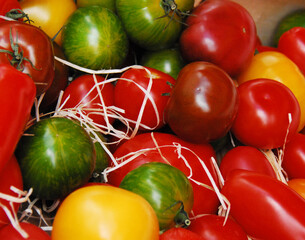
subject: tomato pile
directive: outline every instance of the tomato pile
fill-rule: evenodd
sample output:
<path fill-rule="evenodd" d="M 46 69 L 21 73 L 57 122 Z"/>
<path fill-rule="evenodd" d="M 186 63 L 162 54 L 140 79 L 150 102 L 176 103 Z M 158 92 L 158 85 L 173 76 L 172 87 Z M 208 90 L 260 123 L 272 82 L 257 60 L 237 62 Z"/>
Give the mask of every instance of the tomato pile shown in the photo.
<path fill-rule="evenodd" d="M 113 239 L 160 240 L 248 239 L 283 240 L 305 239 L 305 66 L 303 61 L 305 54 L 305 19 L 301 16 L 305 9 L 300 9 L 281 21 L 272 43 L 265 45 L 261 43 L 253 17 L 243 6 L 231 0 L 206 0 L 195 4 L 193 0 L 109 0 L 105 1 L 91 0 L 11 0 L 0 3 L 0 101 L 2 108 L 0 134 L 0 239 L 62 240 Z"/>

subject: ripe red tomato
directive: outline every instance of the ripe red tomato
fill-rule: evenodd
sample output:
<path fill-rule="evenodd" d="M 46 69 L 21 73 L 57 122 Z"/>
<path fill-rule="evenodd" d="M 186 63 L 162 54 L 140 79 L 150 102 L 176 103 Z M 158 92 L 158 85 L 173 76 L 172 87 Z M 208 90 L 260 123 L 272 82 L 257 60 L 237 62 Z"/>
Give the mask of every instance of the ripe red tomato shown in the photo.
<path fill-rule="evenodd" d="M 105 126 L 108 121 L 111 125 L 115 119 L 109 115 L 113 114 L 106 108 L 114 105 L 114 85 L 110 82 L 103 83 L 105 80 L 105 78 L 99 75 L 85 74 L 74 79 L 67 87 L 64 92 L 61 103 L 67 102 L 63 105 L 63 109 L 71 108 L 75 108 L 80 106 L 83 113 L 92 119 L 94 123 Z M 105 109 L 107 110 L 105 113 Z"/>
<path fill-rule="evenodd" d="M 268 79 L 254 79 L 243 83 L 238 87 L 239 103 L 238 112 L 232 127 L 232 133 L 244 144 L 263 149 L 271 149 L 281 147 L 284 143 L 289 142 L 296 133 L 297 132 L 300 120 L 300 107 L 296 98 L 289 88 L 283 84 L 274 80 Z M 289 114 L 291 114 L 291 123 L 289 118 Z"/>
<path fill-rule="evenodd" d="M 226 135 L 230 129 L 237 112 L 238 104 L 238 98 L 236 86 L 231 78 L 222 69 L 211 63 L 198 61 L 190 63 L 181 70 L 177 79 L 177 82 L 172 91 L 169 100 L 165 109 L 165 120 L 173 131 L 181 138 L 187 141 L 195 143 L 203 143 L 218 139 Z"/>
<path fill-rule="evenodd" d="M 164 126 L 163 115 L 164 109 L 169 97 L 172 87 L 175 83 L 175 79 L 168 74 L 152 68 L 146 67 L 146 71 L 144 68 L 138 69 L 132 68 L 123 73 L 117 82 L 115 88 L 115 106 L 124 110 L 125 111 L 122 115 L 129 123 L 131 127 L 135 127 L 139 117 L 140 119 L 140 130 L 145 130 L 158 129 Z M 144 103 L 145 105 L 142 116 L 140 115 L 142 106 Z M 149 97 L 146 102 L 142 102 L 145 100 L 145 96 Z M 150 87 L 150 77 L 152 78 Z M 146 95 L 144 91 L 147 91 Z"/>
<path fill-rule="evenodd" d="M 198 158 L 204 163 L 211 174 L 218 188 L 218 179 L 212 161 L 212 157 L 216 159 L 215 152 L 211 145 L 207 144 L 194 144 L 186 142 L 171 134 L 154 132 L 155 133 L 142 133 L 123 143 L 114 153 L 114 157 L 122 164 L 118 167 L 112 162 L 111 165 L 114 171 L 109 172 L 108 177 L 109 184 L 119 186 L 123 178 L 128 172 L 145 163 L 150 162 L 165 162 L 181 170 L 191 181 L 193 187 L 194 197 L 194 203 L 191 215 L 194 215 L 208 213 L 216 213 L 219 203 L 219 201 L 215 192 L 199 184 L 202 183 L 212 187 L 212 185 L 201 163 Z M 141 154 L 138 154 L 131 162 L 129 158 L 138 152 L 139 150 Z M 182 145 L 181 153 L 178 145 Z"/>
<path fill-rule="evenodd" d="M 215 240 L 248 240 L 247 235 L 241 226 L 238 224 L 231 218 L 226 219 L 224 216 L 220 216 L 211 214 L 206 215 L 202 216 L 193 220 L 192 221 L 188 229 L 193 232 L 201 236 L 203 239 L 208 240 L 212 239 Z"/>
<path fill-rule="evenodd" d="M 185 228 L 178 227 L 180 228 L 173 227 L 161 234 L 159 240 L 197 240 L 203 240 L 203 238 L 199 235 Z"/>
<path fill-rule="evenodd" d="M 254 53 L 256 45 L 257 39 L 256 27 L 253 19 L 247 10 L 239 4 L 232 1 L 214 0 L 206 0 L 196 7 L 186 21 L 187 27 L 182 33 L 180 39 L 180 43 L 182 54 L 188 61 L 209 61 L 219 66 L 232 76 L 236 76 L 243 69 L 248 65 Z"/>
<path fill-rule="evenodd" d="M 224 196 L 229 200 L 231 208 L 229 213 L 242 227 L 250 237 L 255 239 L 282 240 L 286 240 L 305 239 L 305 200 L 287 185 L 275 178 L 251 171 L 243 170 L 234 170 L 228 177 L 221 191 Z"/>
<path fill-rule="evenodd" d="M 272 166 L 269 162 L 267 158 L 261 151 L 256 148 L 249 146 L 237 146 L 227 152 L 221 160 L 219 168 L 224 179 L 226 179 L 228 174 L 235 169 L 243 169 L 257 172 L 268 175 L 272 177 L 276 178 L 275 172 Z"/>

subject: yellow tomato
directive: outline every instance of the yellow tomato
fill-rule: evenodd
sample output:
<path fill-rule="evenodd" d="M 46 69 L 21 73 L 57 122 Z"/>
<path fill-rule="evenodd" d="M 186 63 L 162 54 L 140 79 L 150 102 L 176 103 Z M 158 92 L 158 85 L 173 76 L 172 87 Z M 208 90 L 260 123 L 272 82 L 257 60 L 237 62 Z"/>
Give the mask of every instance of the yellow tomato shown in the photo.
<path fill-rule="evenodd" d="M 282 83 L 288 87 L 293 93 L 297 99 L 300 105 L 301 113 L 301 117 L 299 127 L 298 129 L 301 130 L 305 125 L 305 78 L 304 76 L 294 62 L 293 62 L 287 57 L 283 54 L 279 52 L 271 51 L 267 51 L 256 54 L 253 58 L 252 61 L 248 67 L 243 71 L 237 79 L 238 84 L 248 81 L 252 79 L 261 78 L 266 78 L 275 80 Z"/>
<path fill-rule="evenodd" d="M 20 3 L 21 9 L 29 16 L 30 20 L 32 20 L 31 24 L 42 28 L 50 38 L 53 38 L 63 26 L 67 19 L 77 8 L 74 0 L 21 0 Z M 61 33 L 59 33 L 54 41 L 61 46 Z"/>
<path fill-rule="evenodd" d="M 87 240 L 91 239 L 98 240 L 159 240 L 159 228 L 157 216 L 150 204 L 141 196 L 129 191 L 120 188 L 107 185 L 93 185 L 78 189 L 67 196 L 60 206 L 55 216 L 52 233 L 52 240 Z"/>
<path fill-rule="evenodd" d="M 293 189 L 294 190 L 305 199 L 305 179 L 297 178 L 296 179 L 292 179 L 287 182 L 289 187 Z"/>

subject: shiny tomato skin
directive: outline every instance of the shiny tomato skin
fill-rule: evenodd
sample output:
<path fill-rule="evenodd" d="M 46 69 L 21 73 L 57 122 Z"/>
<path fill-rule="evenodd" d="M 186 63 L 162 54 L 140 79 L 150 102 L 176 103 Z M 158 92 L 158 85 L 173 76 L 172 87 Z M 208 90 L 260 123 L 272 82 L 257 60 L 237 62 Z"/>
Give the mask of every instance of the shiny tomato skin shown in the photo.
<path fill-rule="evenodd" d="M 274 80 L 268 79 L 253 79 L 238 86 L 239 105 L 238 112 L 231 130 L 235 137 L 244 144 L 263 149 L 271 149 L 281 147 L 286 143 L 290 141 L 297 132 L 300 120 L 301 113 L 299 104 L 296 98 L 289 88 L 283 84 Z M 289 121 L 289 114 L 291 114 L 291 124 Z"/>
<path fill-rule="evenodd" d="M 222 189 L 221 192 L 230 202 L 230 214 L 242 227 L 250 237 L 257 239 L 280 240 L 292 240 L 305 238 L 305 200 L 287 185 L 280 181 L 269 176 L 245 170 L 236 170 L 231 172 Z"/>
<path fill-rule="evenodd" d="M 297 133 L 291 141 L 286 144 L 284 149 L 283 150 L 282 166 L 284 170 L 287 174 L 289 179 L 300 178 L 305 178 L 305 135 L 301 133 Z"/>
<path fill-rule="evenodd" d="M 214 150 L 210 144 L 193 144 L 185 141 L 172 134 L 154 132 L 152 133 L 143 133 L 138 135 L 122 144 L 113 154 L 120 164 L 125 161 L 136 152 L 142 150 L 144 154 L 141 154 L 131 161 L 110 172 L 107 176 L 109 184 L 116 186 L 120 184 L 125 175 L 132 170 L 141 165 L 148 162 L 164 162 L 178 168 L 187 176 L 192 179 L 210 186 L 213 187 L 203 168 L 198 158 L 205 163 L 215 182 L 218 188 L 218 178 L 214 166 L 212 162 L 212 158 L 216 159 L 216 155 Z M 194 197 L 194 204 L 190 216 L 195 216 L 199 214 L 210 213 L 215 213 L 219 205 L 219 201 L 215 192 L 200 185 L 193 181 L 190 181 L 193 187 Z M 186 159 L 192 170 L 190 170 L 186 163 L 180 155 Z M 179 149 L 179 145 L 183 147 L 180 153 Z M 160 149 L 160 153 L 156 147 L 157 145 Z M 112 161 L 111 167 L 115 166 Z"/>
<path fill-rule="evenodd" d="M 184 239 L 191 240 L 203 240 L 203 238 L 199 235 L 193 232 L 186 228 L 180 228 L 173 227 L 175 228 L 170 228 L 170 229 L 166 231 L 161 234 L 159 240 L 186 240 Z"/>
<path fill-rule="evenodd" d="M 248 65 L 255 51 L 257 38 L 255 22 L 247 10 L 239 4 L 232 1 L 224 0 L 206 0 L 196 7 L 186 21 L 187 27 L 182 33 L 180 37 L 180 43 L 182 54 L 187 61 L 208 61 L 217 65 L 226 71 L 229 75 L 234 76 L 238 75 L 240 71 Z"/>
<path fill-rule="evenodd" d="M 0 230 L 0 239 L 11 240 L 22 240 L 26 239 L 33 240 L 51 240 L 51 238 L 46 232 L 36 225 L 32 224 L 34 223 L 24 222 L 20 222 L 20 227 L 28 234 L 28 238 L 23 238 L 19 232 L 10 224 L 1 229 Z"/>
<path fill-rule="evenodd" d="M 134 127 L 139 115 L 145 96 L 145 94 L 140 87 L 149 91 L 150 77 L 152 77 L 152 83 L 150 91 L 147 93 L 153 100 L 147 99 L 147 100 L 141 120 L 141 124 L 139 129 L 144 131 L 158 129 L 164 126 L 164 110 L 174 83 L 175 85 L 175 80 L 172 76 L 154 68 L 147 67 L 138 69 L 132 68 L 123 73 L 116 83 L 114 93 L 114 102 L 115 106 L 124 110 L 122 116 L 128 120 L 131 127 Z M 153 106 L 153 101 L 155 104 L 157 109 L 157 113 Z M 156 114 L 158 114 L 159 120 L 158 119 Z"/>
<path fill-rule="evenodd" d="M 220 216 L 212 214 L 208 214 L 192 220 L 192 222 L 188 229 L 202 237 L 202 239 L 207 240 L 213 239 L 214 240 L 248 240 L 247 235 L 241 226 L 229 217 L 227 220 L 224 216 Z"/>
<path fill-rule="evenodd" d="M 226 179 L 228 174 L 235 169 L 243 169 L 257 172 L 268 175 L 272 177 L 276 178 L 275 172 L 272 166 L 269 162 L 266 156 L 259 149 L 249 146 L 237 146 L 226 153 L 221 160 L 219 168 L 224 179 Z"/>
<path fill-rule="evenodd" d="M 165 120 L 176 135 L 185 140 L 194 143 L 206 143 L 224 137 L 228 132 L 232 125 L 238 109 L 238 100 L 237 89 L 233 81 L 227 73 L 213 63 L 199 61 L 187 64 L 180 72 L 178 76 L 177 81 L 171 93 L 170 98 L 165 109 Z"/>
<path fill-rule="evenodd" d="M 53 49 L 51 41 L 47 35 L 43 31 L 37 27 L 18 21 L 5 21 L 0 23 L 0 49 L 12 51 L 10 36 L 11 34 L 13 39 L 13 43 L 19 45 L 19 53 L 22 49 L 23 53 L 23 59 L 20 70 L 24 73 L 29 75 L 33 80 L 36 86 L 36 96 L 39 96 L 43 93 L 49 88 L 52 83 L 54 77 L 55 71 L 55 66 Z M 0 62 L 10 64 L 12 57 L 8 53 L 2 52 L 0 54 Z M 17 64 L 13 65 L 18 69 Z M 28 59 L 29 61 L 25 60 Z"/>
<path fill-rule="evenodd" d="M 110 82 L 102 84 L 105 80 L 105 78 L 99 75 L 84 74 L 76 78 L 65 88 L 64 93 L 62 97 L 62 103 L 66 102 L 63 106 L 63 109 L 74 108 L 78 107 L 80 105 L 84 105 L 83 109 L 86 115 L 92 119 L 95 124 L 99 124 L 105 126 L 108 121 L 111 125 L 115 119 L 108 116 L 107 120 L 103 107 L 103 102 L 105 105 L 105 107 L 114 106 L 114 85 Z M 99 90 L 101 93 L 102 101 L 99 94 Z M 96 77 L 96 82 L 94 81 Z"/>

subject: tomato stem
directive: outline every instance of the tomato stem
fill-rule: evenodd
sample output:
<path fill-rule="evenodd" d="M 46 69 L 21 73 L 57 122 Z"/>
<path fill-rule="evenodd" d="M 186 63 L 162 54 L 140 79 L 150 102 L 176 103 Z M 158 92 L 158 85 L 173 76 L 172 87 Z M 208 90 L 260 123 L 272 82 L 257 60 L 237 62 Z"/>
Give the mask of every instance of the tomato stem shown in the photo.
<path fill-rule="evenodd" d="M 184 209 L 184 205 L 182 201 L 178 201 L 171 206 L 172 207 L 178 204 L 181 204 L 179 209 L 175 217 L 174 218 L 174 222 L 176 223 L 176 227 L 181 227 L 185 228 L 189 226 L 191 222 L 189 218 L 188 214 Z"/>
<path fill-rule="evenodd" d="M 20 9 L 12 9 L 4 15 L 7 17 L 15 20 L 17 20 L 23 18 L 27 18 L 24 21 L 24 22 L 29 23 L 33 22 L 28 16 L 28 14 L 27 14 Z"/>

